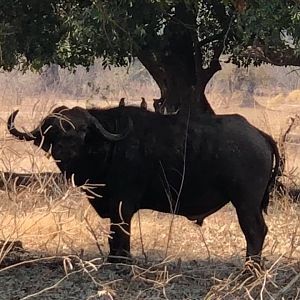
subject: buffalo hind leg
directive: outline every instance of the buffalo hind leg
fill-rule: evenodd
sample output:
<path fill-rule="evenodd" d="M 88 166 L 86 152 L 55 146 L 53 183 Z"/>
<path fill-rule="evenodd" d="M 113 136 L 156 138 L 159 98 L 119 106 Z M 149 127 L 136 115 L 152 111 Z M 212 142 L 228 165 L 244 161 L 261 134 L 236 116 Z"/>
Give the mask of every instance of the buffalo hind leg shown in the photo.
<path fill-rule="evenodd" d="M 261 255 L 264 241 L 268 230 L 265 222 L 263 216 L 262 212 L 260 208 L 252 208 L 248 207 L 246 208 L 236 207 L 236 209 L 240 226 L 244 234 L 246 241 L 247 245 L 246 256 L 246 260 L 252 260 L 260 265 L 261 263 Z"/>

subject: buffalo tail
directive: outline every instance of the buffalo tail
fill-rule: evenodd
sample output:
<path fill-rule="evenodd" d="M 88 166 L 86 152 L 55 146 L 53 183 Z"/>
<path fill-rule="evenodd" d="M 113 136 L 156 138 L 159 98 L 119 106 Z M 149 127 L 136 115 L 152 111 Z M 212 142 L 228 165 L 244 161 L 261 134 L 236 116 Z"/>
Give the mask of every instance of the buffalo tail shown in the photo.
<path fill-rule="evenodd" d="M 262 209 L 263 209 L 266 214 L 269 202 L 269 197 L 275 185 L 276 180 L 277 176 L 281 176 L 283 172 L 284 165 L 284 161 L 281 159 L 277 145 L 275 141 L 271 136 L 260 130 L 259 131 L 262 135 L 267 141 L 271 147 L 272 149 L 272 157 L 274 166 L 273 167 L 271 175 L 264 195 L 263 198 L 262 205 Z M 274 165 L 274 160 L 275 160 L 275 164 Z"/>

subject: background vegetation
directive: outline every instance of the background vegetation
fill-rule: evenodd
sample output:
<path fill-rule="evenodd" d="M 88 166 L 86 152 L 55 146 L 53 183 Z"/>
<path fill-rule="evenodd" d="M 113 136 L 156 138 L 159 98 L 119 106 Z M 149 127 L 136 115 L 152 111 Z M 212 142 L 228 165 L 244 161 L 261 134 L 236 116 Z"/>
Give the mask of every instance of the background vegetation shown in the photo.
<path fill-rule="evenodd" d="M 157 97 L 159 90 L 144 68 L 137 64 L 129 69 L 115 69 L 102 71 L 100 61 L 88 73 L 81 67 L 75 74 L 58 69 L 59 81 L 48 87 L 42 74 L 14 72 L 1 74 L 0 127 L 1 136 L 0 151 L 0 277 L 1 299 L 167 299 L 298 299 L 300 280 L 300 218 L 299 203 L 293 202 L 288 195 L 274 196 L 266 219 L 269 229 L 263 254 L 265 258 L 265 270 L 245 277 L 243 271 L 245 244 L 234 210 L 230 205 L 205 220 L 204 226 L 200 227 L 182 217 L 167 215 L 149 211 L 142 211 L 134 217 L 132 239 L 134 262 L 129 265 L 109 265 L 104 260 L 108 250 L 107 239 L 109 232 L 109 221 L 100 219 L 90 207 L 83 192 L 62 180 L 43 176 L 44 172 L 58 171 L 55 163 L 30 143 L 15 140 L 6 133 L 6 121 L 10 112 L 16 108 L 21 108 L 16 126 L 31 129 L 54 105 L 106 106 L 117 105 L 120 97 L 125 95 L 129 104 L 139 105 L 141 96 L 146 97 L 150 110 L 153 97 Z M 289 118 L 299 111 L 299 89 L 297 73 L 287 68 L 267 67 L 239 70 L 231 65 L 225 65 L 223 71 L 218 74 L 207 90 L 209 99 L 218 113 L 241 113 L 254 124 L 274 136 L 278 140 L 287 127 Z M 296 144 L 285 144 L 287 160 L 285 183 L 299 185 L 300 147 Z M 14 178 L 4 179 L 4 172 L 34 173 L 30 186 L 18 187 Z M 242 93 L 249 94 L 248 84 L 255 82 L 252 95 L 256 103 L 250 101 L 250 107 L 244 107 Z M 230 86 L 231 79 L 241 72 L 243 84 Z M 22 242 L 22 248 L 7 243 L 8 241 Z M 285 99 L 294 95 L 294 103 Z M 298 132 L 297 125 L 292 129 Z"/>
<path fill-rule="evenodd" d="M 299 112 L 300 87 L 297 67 L 300 63 L 299 57 L 300 17 L 298 1 L 228 0 L 208 1 L 88 0 L 83 1 L 67 0 L 0 0 L 0 169 L 0 299 L 236 299 L 300 299 L 300 215 L 298 199 L 287 193 L 273 196 L 267 219 L 269 231 L 263 252 L 266 267 L 245 276 L 243 255 L 245 244 L 232 207 L 228 206 L 207 219 L 202 228 L 183 218 L 146 211 L 136 214 L 133 223 L 132 245 L 135 261 L 128 265 L 111 265 L 105 262 L 107 250 L 108 222 L 99 218 L 89 206 L 82 191 L 60 177 L 45 172 L 58 172 L 55 163 L 30 144 L 12 139 L 6 132 L 6 120 L 12 110 L 19 108 L 21 112 L 17 122 L 19 127 L 32 128 L 53 106 L 64 104 L 68 106 L 101 107 L 116 106 L 121 97 L 126 97 L 127 104 L 139 105 L 142 97 L 146 97 L 150 110 L 153 98 L 165 97 L 170 111 L 180 104 L 197 101 L 202 111 L 209 111 L 209 103 L 217 113 L 241 113 L 258 127 L 271 134 L 279 141 L 290 119 Z M 299 143 L 285 143 L 287 160 L 284 181 L 287 186 L 299 187 Z M 6 175 L 17 172 L 33 173 L 29 185 L 19 186 L 16 179 Z M 293 131 L 299 134 L 299 124 L 295 123 Z M 297 66 L 293 69 L 281 67 L 287 65 Z M 247 66 L 243 70 L 235 66 Z M 69 71 L 76 66 L 77 72 Z M 39 69 L 40 74 L 31 72 Z"/>

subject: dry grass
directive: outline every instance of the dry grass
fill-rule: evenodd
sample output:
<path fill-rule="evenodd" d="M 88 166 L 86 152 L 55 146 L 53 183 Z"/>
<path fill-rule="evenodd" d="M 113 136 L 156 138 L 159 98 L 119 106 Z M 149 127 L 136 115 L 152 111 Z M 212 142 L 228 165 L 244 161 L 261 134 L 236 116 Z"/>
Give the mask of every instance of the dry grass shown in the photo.
<path fill-rule="evenodd" d="M 265 269 L 247 276 L 243 273 L 245 242 L 237 221 L 233 208 L 229 205 L 208 218 L 202 228 L 184 218 L 176 216 L 172 223 L 172 216 L 150 211 L 142 211 L 134 217 L 131 241 L 135 262 L 130 265 L 112 265 L 105 263 L 104 259 L 108 249 L 109 222 L 98 217 L 88 204 L 85 195 L 77 188 L 64 182 L 58 184 L 51 179 L 46 181 L 36 176 L 33 184 L 19 190 L 7 181 L 1 193 L 0 212 L 0 239 L 4 241 L 22 241 L 22 249 L 10 249 L 3 245 L 0 251 L 0 262 L 2 266 L 0 270 L 0 299 L 249 299 L 298 299 L 300 295 L 300 211 L 299 204 L 293 203 L 286 198 L 274 199 L 266 219 L 269 229 L 263 253 L 265 258 Z M 0 146 L 2 170 L 18 172 L 44 172 L 57 170 L 53 161 L 47 159 L 29 143 L 24 143 L 12 140 L 4 134 L 4 121 L 0 125 L 3 138 Z M 256 111 L 244 109 L 243 113 L 260 127 L 278 136 L 286 121 L 288 114 L 265 111 Z M 299 178 L 297 168 L 299 164 L 299 148 L 288 147 L 288 170 L 294 170 L 294 178 Z M 29 127 L 38 121 L 38 113 L 33 114 L 32 122 L 28 120 L 31 113 L 28 109 L 23 109 L 17 124 Z M 7 118 L 8 112 L 2 110 L 3 121 Z M 168 235 L 171 224 L 171 236 Z"/>
<path fill-rule="evenodd" d="M 172 216 L 150 211 L 142 211 L 134 217 L 131 240 L 134 263 L 129 265 L 110 265 L 104 261 L 108 250 L 109 222 L 98 217 L 89 205 L 85 195 L 77 188 L 63 181 L 59 183 L 52 178 L 45 180 L 37 174 L 34 178 L 34 184 L 18 189 L 12 180 L 4 180 L 4 187 L 0 192 L 0 241 L 0 266 L 0 299 L 180 299 L 300 299 L 300 204 L 293 203 L 286 197 L 273 200 L 266 219 L 269 229 L 264 248 L 265 268 L 258 272 L 244 274 L 245 241 L 238 224 L 234 209 L 229 205 L 205 220 L 204 225 L 200 227 L 184 218 L 176 216 L 172 222 Z M 88 86 L 83 73 L 80 83 L 87 96 L 70 100 L 54 91 L 39 94 L 32 90 L 37 79 L 35 74 L 25 78 L 15 74 L 7 77 L 0 77 L 0 84 L 2 88 L 0 118 L 0 170 L 27 173 L 58 172 L 55 163 L 30 144 L 11 139 L 5 130 L 7 117 L 13 109 L 20 108 L 20 113 L 17 119 L 17 126 L 30 129 L 55 105 L 65 104 L 69 106 L 106 105 L 116 105 L 122 96 L 139 105 L 141 95 L 148 100 L 148 107 L 152 107 L 151 99 L 157 97 L 157 91 L 152 84 L 129 85 L 129 81 L 122 81 L 122 75 L 114 73 L 113 77 L 104 76 L 94 80 L 101 90 Z M 278 138 L 287 125 L 287 120 L 295 111 L 284 111 L 253 109 L 222 108 L 223 96 L 216 97 L 210 93 L 209 98 L 218 113 L 242 113 L 249 121 Z M 287 144 L 287 174 L 299 185 L 300 147 Z M 5 241 L 22 241 L 22 247 L 16 248 Z M 267 99 L 257 99 L 259 103 L 267 103 Z M 294 93 L 291 97 L 297 98 L 298 93 Z"/>
<path fill-rule="evenodd" d="M 284 110 L 289 110 L 294 111 L 298 109 L 299 111 L 300 99 L 300 90 L 294 90 L 288 93 L 281 93 L 273 97 L 269 98 L 267 102 L 267 106 L 270 108 L 276 109 L 280 108 Z"/>
<path fill-rule="evenodd" d="M 89 299 L 94 295 L 96 299 L 273 299 L 297 299 L 299 292 L 300 253 L 299 206 L 285 199 L 277 199 L 270 208 L 269 214 L 266 218 L 269 230 L 264 249 L 265 269 L 250 276 L 242 274 L 245 243 L 232 207 L 228 206 L 207 219 L 202 228 L 182 217 L 175 217 L 172 227 L 171 236 L 167 236 L 172 216 L 150 211 L 140 212 L 142 240 L 147 260 L 142 256 L 139 224 L 137 215 L 133 218 L 132 245 L 135 262 L 131 265 L 122 265 L 116 266 L 105 263 L 104 258 L 108 250 L 107 239 L 109 232 L 108 222 L 99 218 L 89 206 L 84 196 L 78 188 L 64 185 L 60 187 L 46 186 L 42 189 L 28 187 L 19 191 L 3 191 L 1 195 L 2 203 L 0 219 L 1 240 L 22 240 L 24 251 L 0 252 L 3 267 L 0 271 L 1 299 Z M 165 248 L 170 237 L 169 249 Z"/>
<path fill-rule="evenodd" d="M 142 239 L 147 260 L 142 256 L 139 224 L 137 214 L 133 220 L 132 242 L 133 254 L 136 261 L 131 265 L 121 265 L 117 266 L 106 264 L 98 249 L 107 254 L 108 222 L 99 218 L 89 207 L 83 194 L 76 188 L 68 186 L 63 189 L 54 189 L 47 198 L 44 192 L 38 189 L 34 191 L 30 187 L 18 192 L 2 192 L 1 223 L 1 238 L 5 240 L 22 240 L 24 252 L 1 253 L 2 265 L 9 264 L 0 270 L 1 299 L 30 299 L 37 292 L 37 299 L 89 299 L 93 294 L 96 299 L 258 299 L 297 299 L 299 291 L 300 254 L 299 217 L 299 206 L 283 199 L 278 199 L 272 206 L 266 220 L 270 230 L 267 237 L 264 250 L 265 270 L 251 276 L 242 274 L 245 243 L 232 208 L 228 206 L 207 219 L 202 228 L 181 217 L 176 217 L 173 223 L 171 236 L 167 236 L 172 216 L 149 211 L 140 212 Z M 168 250 L 166 246 L 169 238 L 171 239 Z"/>

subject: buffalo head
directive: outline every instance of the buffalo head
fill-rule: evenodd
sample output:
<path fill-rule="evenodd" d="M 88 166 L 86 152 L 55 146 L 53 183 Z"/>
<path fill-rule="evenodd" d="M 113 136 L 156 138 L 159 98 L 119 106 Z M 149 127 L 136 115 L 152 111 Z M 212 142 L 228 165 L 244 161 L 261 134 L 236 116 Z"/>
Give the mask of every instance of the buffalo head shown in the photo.
<path fill-rule="evenodd" d="M 54 159 L 60 162 L 59 164 L 63 164 L 68 163 L 77 158 L 81 157 L 83 149 L 86 149 L 86 140 L 92 135 L 96 137 L 101 137 L 110 142 L 115 142 L 125 139 L 132 127 L 132 121 L 130 120 L 129 128 L 121 133 L 112 133 L 105 129 L 98 119 L 97 119 L 85 109 L 78 107 L 70 109 L 65 106 L 62 106 L 52 111 L 52 113 L 42 120 L 38 127 L 29 132 L 22 132 L 15 128 L 15 120 L 18 110 L 14 111 L 10 116 L 7 123 L 7 126 L 10 133 L 19 139 L 29 141 L 33 141 L 36 146 L 41 147 L 44 151 L 48 152 L 50 151 Z"/>

